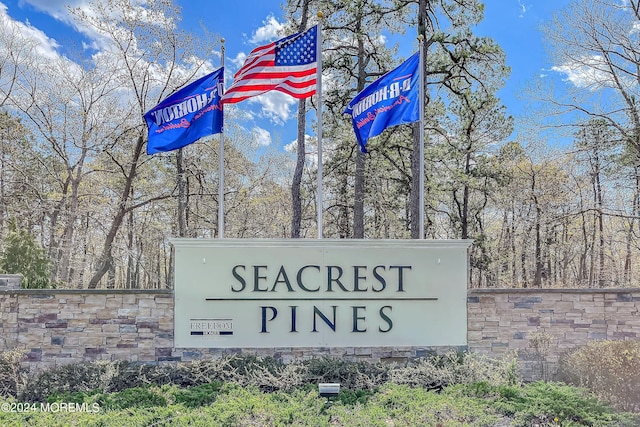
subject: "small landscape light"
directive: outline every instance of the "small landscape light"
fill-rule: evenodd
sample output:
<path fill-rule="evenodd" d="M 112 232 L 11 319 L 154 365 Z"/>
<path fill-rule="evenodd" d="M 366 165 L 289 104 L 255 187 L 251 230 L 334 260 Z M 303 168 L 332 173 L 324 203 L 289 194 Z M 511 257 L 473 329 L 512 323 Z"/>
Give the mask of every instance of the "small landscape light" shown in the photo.
<path fill-rule="evenodd" d="M 338 395 L 340 390 L 340 383 L 320 383 L 318 384 L 319 392 L 320 396 L 325 397 L 329 399 Z"/>

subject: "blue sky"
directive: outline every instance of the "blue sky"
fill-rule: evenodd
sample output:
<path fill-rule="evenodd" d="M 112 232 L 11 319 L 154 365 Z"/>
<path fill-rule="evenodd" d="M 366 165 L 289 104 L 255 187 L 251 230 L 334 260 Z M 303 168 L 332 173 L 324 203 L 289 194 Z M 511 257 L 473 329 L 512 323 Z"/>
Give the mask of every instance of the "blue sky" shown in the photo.
<path fill-rule="evenodd" d="M 522 92 L 526 84 L 533 79 L 543 76 L 560 80 L 570 77 L 553 70 L 554 66 L 563 65 L 550 63 L 545 51 L 540 25 L 551 17 L 553 12 L 568 4 L 570 0 L 486 0 L 485 19 L 476 30 L 477 34 L 493 38 L 505 51 L 512 74 L 505 88 L 498 93 L 509 113 L 517 117 L 526 113 L 521 100 L 516 95 Z M 226 69 L 231 72 L 235 71 L 246 53 L 256 46 L 278 38 L 278 32 L 284 19 L 280 0 L 244 0 L 240 1 L 206 0 L 177 0 L 183 11 L 183 27 L 197 29 L 202 21 L 211 32 L 226 38 Z M 82 36 L 68 24 L 65 5 L 82 6 L 87 0 L 62 1 L 56 0 L 0 0 L 0 15 L 27 24 L 30 31 L 34 31 L 49 48 L 63 53 L 67 46 L 74 43 L 90 43 L 86 36 Z M 296 101 L 284 94 L 276 93 L 260 100 L 246 101 L 237 106 L 250 112 L 250 118 L 244 126 L 252 130 L 261 145 L 277 144 L 286 145 L 295 139 Z M 406 57 L 411 53 L 413 32 L 409 31 L 406 45 L 401 46 L 401 54 Z M 220 59 L 214 59 L 214 64 L 218 64 Z"/>

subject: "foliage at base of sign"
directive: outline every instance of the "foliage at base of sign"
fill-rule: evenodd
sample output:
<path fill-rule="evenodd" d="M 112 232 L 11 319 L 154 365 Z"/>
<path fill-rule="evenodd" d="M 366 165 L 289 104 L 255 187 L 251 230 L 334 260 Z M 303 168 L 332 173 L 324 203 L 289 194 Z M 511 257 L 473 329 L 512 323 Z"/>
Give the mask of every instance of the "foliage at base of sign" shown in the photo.
<path fill-rule="evenodd" d="M 231 426 L 248 425 L 262 427 L 278 425 L 321 426 L 464 426 L 637 426 L 640 418 L 629 413 L 619 413 L 588 396 L 584 390 L 557 383 L 538 382 L 524 385 L 504 386 L 493 386 L 486 383 L 475 383 L 449 386 L 438 392 L 402 385 L 388 383 L 376 390 L 358 394 L 351 391 L 340 391 L 338 397 L 329 402 L 319 396 L 318 391 L 305 388 L 267 393 L 254 386 L 244 387 L 234 383 L 211 387 L 210 404 L 201 399 L 208 389 L 200 385 L 183 389 L 175 385 L 140 387 L 113 393 L 77 392 L 50 396 L 51 404 L 43 408 L 56 408 L 55 411 L 0 411 L 0 426 L 65 426 L 69 425 L 136 426 L 150 425 L 159 426 Z M 90 408 L 90 411 L 60 411 L 61 403 L 58 399 L 64 399 L 67 408 Z M 16 399 L 0 400 L 0 407 L 15 407 Z M 189 395 L 194 400 L 177 401 Z"/>
<path fill-rule="evenodd" d="M 320 358 L 283 364 L 272 358 L 236 355 L 214 360 L 160 366 L 120 362 L 98 362 L 74 364 L 57 367 L 28 378 L 26 383 L 12 380 L 18 387 L 2 387 L 5 397 L 0 399 L 0 408 L 16 408 L 21 410 L 0 410 L 0 426 L 17 426 L 115 425 L 122 426 L 238 425 L 269 426 L 275 425 L 324 426 L 340 425 L 359 426 L 469 425 L 478 426 L 640 426 L 640 416 L 621 412 L 596 400 L 587 390 L 560 383 L 542 382 L 523 384 L 517 376 L 514 357 L 497 360 L 471 353 L 452 353 L 432 355 L 407 366 L 346 361 L 338 359 Z M 317 384 L 321 382 L 341 382 L 340 394 L 329 401 L 319 396 Z M 0 359 L 12 361 L 16 358 L 5 357 Z M 7 374 L 0 381 L 11 380 Z"/>

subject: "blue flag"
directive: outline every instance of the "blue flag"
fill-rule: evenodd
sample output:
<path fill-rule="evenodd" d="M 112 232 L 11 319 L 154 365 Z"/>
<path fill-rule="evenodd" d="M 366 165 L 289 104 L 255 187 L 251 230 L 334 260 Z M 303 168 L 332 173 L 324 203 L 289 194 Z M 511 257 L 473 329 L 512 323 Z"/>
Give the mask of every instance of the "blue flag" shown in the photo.
<path fill-rule="evenodd" d="M 212 73 L 195 81 L 182 89 L 174 93 L 144 115 L 149 131 L 148 135 L 147 154 L 151 154 L 178 149 L 192 143 L 205 136 L 222 132 L 223 124 L 223 112 L 220 100 L 222 94 L 224 82 L 223 77 L 225 69 L 221 68 Z"/>
<path fill-rule="evenodd" d="M 419 53 L 415 53 L 401 65 L 369 85 L 352 100 L 343 113 L 351 115 L 355 133 L 362 152 L 366 153 L 366 145 L 369 138 L 379 135 L 384 130 L 389 127 L 418 121 L 420 112 L 418 99 L 419 95 Z"/>

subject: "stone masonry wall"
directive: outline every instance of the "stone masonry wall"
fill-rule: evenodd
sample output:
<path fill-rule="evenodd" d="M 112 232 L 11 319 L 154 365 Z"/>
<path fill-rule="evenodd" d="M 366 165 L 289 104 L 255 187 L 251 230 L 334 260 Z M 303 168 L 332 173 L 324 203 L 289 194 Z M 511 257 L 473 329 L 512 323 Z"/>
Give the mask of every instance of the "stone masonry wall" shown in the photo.
<path fill-rule="evenodd" d="M 171 356 L 173 344 L 173 299 L 171 291 L 148 292 L 133 291 L 75 290 L 19 290 L 0 293 L 2 305 L 4 349 L 15 347 L 26 350 L 28 365 L 35 370 L 66 363 L 95 360 L 160 361 L 165 356 Z M 4 322 L 8 312 L 11 320 Z"/>
<path fill-rule="evenodd" d="M 354 360 L 405 362 L 410 359 L 424 356 L 431 352 L 442 352 L 451 348 L 415 347 L 379 347 L 224 349 L 174 349 L 173 344 L 173 294 L 171 290 L 144 291 L 136 290 L 20 290 L 0 290 L 0 351 L 20 348 L 27 352 L 26 365 L 33 371 L 73 362 L 103 360 L 125 360 L 137 362 L 166 363 L 204 359 L 228 353 L 248 352 L 264 356 L 273 356 L 286 362 L 296 359 L 324 355 Z M 476 289 L 468 291 L 468 350 L 498 358 L 517 351 L 523 376 L 528 379 L 553 378 L 561 355 L 591 340 L 610 339 L 640 340 L 640 289 L 573 290 L 567 289 L 529 290 L 515 289 Z"/>
<path fill-rule="evenodd" d="M 554 379 L 562 355 L 593 340 L 640 340 L 640 289 L 550 289 L 540 290 L 518 289 L 480 289 L 468 291 L 468 349 L 498 358 L 509 352 L 517 351 L 523 376 L 529 379 Z"/>

